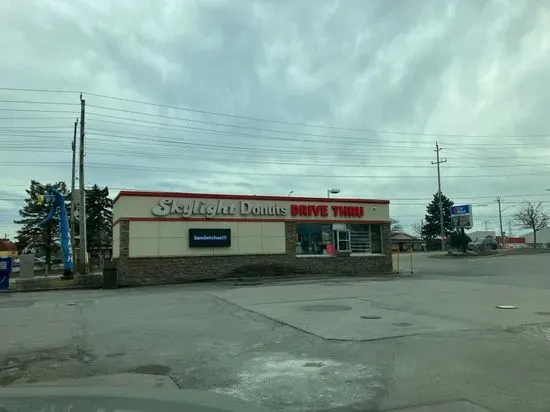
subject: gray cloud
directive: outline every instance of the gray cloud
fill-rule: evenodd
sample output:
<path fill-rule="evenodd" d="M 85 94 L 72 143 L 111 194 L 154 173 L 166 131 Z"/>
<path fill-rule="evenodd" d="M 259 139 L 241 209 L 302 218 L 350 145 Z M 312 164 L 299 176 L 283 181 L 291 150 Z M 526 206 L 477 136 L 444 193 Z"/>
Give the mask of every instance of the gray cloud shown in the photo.
<path fill-rule="evenodd" d="M 392 213 L 408 225 L 423 218 L 424 206 L 436 190 L 433 146 L 438 139 L 448 160 L 442 167 L 444 193 L 458 201 L 479 204 L 479 221 L 495 217 L 494 197 L 501 195 L 511 203 L 523 200 L 519 195 L 542 194 L 527 199 L 550 200 L 546 175 L 550 145 L 548 137 L 501 137 L 497 136 L 540 134 L 550 130 L 547 114 L 550 34 L 546 30 L 550 7 L 542 1 L 412 0 L 400 2 L 374 1 L 223 1 L 219 0 L 173 1 L 117 1 L 29 1 L 8 3 L 0 17 L 0 34 L 5 52 L 0 65 L 0 86 L 76 90 L 215 112 L 345 128 L 370 129 L 362 132 L 300 126 L 229 118 L 107 99 L 87 94 L 87 182 L 119 188 L 248 193 L 324 195 L 327 187 L 341 187 L 343 196 L 383 197 L 393 200 Z M 70 180 L 70 143 L 74 118 L 80 114 L 77 106 L 0 103 L 0 109 L 12 108 L 65 110 L 69 113 L 0 112 L 0 163 L 21 161 L 20 166 L 0 166 L 0 182 L 22 199 L 30 178 L 46 181 Z M 78 94 L 47 94 L 0 91 L 0 99 L 78 103 Z M 0 231 L 13 232 L 12 217 L 0 216 Z M 425 133 L 434 135 L 390 134 L 374 130 Z M 39 135 L 40 126 L 64 126 Z M 492 137 L 452 137 L 443 134 L 487 135 Z M 0 203 L 2 212 L 18 205 Z M 249 130 L 242 127 L 264 128 L 276 131 Z M 237 125 L 232 129 L 211 122 Z M 127 110 L 144 114 L 118 112 L 111 109 Z M 25 119 L 31 116 L 47 117 L 41 120 Z M 35 164 L 56 161 L 63 165 Z M 141 120 L 136 122 L 104 115 Z M 118 164 L 135 169 L 117 169 Z"/>

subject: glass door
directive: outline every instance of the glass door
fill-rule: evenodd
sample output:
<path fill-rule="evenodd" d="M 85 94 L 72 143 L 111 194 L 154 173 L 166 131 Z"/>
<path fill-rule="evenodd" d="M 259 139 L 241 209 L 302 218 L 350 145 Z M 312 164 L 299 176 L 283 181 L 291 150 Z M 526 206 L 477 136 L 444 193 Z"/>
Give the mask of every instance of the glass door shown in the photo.
<path fill-rule="evenodd" d="M 350 238 L 350 231 L 346 230 L 338 230 L 336 234 L 337 234 L 337 246 L 338 250 L 343 252 L 347 252 L 351 251 Z"/>

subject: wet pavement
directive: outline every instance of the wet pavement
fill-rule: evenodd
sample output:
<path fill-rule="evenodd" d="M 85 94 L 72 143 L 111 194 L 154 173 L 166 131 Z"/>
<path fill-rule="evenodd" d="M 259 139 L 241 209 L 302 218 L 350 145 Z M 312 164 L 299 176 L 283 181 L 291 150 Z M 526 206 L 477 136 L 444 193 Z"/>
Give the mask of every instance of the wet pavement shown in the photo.
<path fill-rule="evenodd" d="M 415 256 L 415 273 L 392 280 L 346 278 L 267 283 L 238 287 L 230 283 L 149 287 L 108 291 L 99 290 L 47 292 L 1 295 L 0 385 L 7 385 L 106 375 L 141 374 L 170 377 L 177 387 L 214 391 L 280 411 L 333 410 L 365 410 L 380 411 L 414 407 L 414 411 L 448 410 L 547 411 L 550 404 L 550 284 L 550 255 L 455 260 L 438 260 L 421 255 Z M 518 309 L 497 309 L 498 305 L 516 305 Z"/>

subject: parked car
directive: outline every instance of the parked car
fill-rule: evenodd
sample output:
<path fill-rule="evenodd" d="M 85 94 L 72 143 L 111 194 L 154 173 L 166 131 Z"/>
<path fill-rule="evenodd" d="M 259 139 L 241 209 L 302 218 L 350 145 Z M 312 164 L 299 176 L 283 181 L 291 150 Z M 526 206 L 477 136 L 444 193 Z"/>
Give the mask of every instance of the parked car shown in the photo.
<path fill-rule="evenodd" d="M 472 242 L 468 244 L 468 249 L 474 251 L 485 249 L 490 250 L 495 250 L 499 247 L 497 243 L 494 239 L 490 237 L 486 237 L 486 238 L 477 239 Z"/>
<path fill-rule="evenodd" d="M 35 256 L 34 261 L 35 266 L 44 266 L 46 264 L 46 260 L 45 257 L 36 257 Z"/>

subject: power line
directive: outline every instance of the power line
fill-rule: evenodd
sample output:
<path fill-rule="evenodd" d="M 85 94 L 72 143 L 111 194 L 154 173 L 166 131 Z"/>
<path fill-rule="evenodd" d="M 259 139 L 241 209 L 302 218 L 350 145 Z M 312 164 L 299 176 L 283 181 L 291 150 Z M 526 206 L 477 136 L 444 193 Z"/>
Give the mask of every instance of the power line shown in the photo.
<path fill-rule="evenodd" d="M 116 165 L 105 163 L 91 163 L 87 167 L 99 169 L 120 170 L 162 171 L 167 172 L 167 171 L 178 172 L 194 173 L 243 175 L 260 176 L 270 176 L 316 178 L 346 178 L 353 179 L 357 178 L 362 179 L 366 178 L 373 179 L 433 179 L 432 175 L 350 175 L 349 174 L 339 175 L 315 174 L 267 173 L 253 171 L 248 172 L 225 170 L 180 169 L 176 168 L 140 166 L 132 165 Z M 478 175 L 451 175 L 446 177 L 455 179 L 488 178 L 516 177 L 525 176 L 546 176 L 548 173 L 514 173 L 516 174 Z M 30 166 L 38 165 L 43 166 L 63 166 L 70 165 L 70 162 L 63 162 L 3 162 L 0 167 L 5 166 L 25 165 Z"/>
<path fill-rule="evenodd" d="M 32 92 L 53 93 L 59 93 L 76 94 L 81 93 L 77 91 L 65 90 L 44 89 L 30 88 L 22 88 L 4 87 L 0 87 L 0 90 L 7 91 L 11 91 Z"/>
<path fill-rule="evenodd" d="M 78 104 L 76 103 L 62 102 L 52 102 L 40 101 L 10 100 L 4 100 L 0 99 L 0 103 L 24 104 L 29 104 L 50 105 L 61 105 L 74 106 L 78 106 Z"/>
<path fill-rule="evenodd" d="M 33 109 L 20 109 L 4 108 L 0 108 L 0 111 L 17 112 L 30 112 L 51 113 L 67 113 L 74 114 L 74 112 L 73 111 L 65 110 L 53 110 Z"/>
<path fill-rule="evenodd" d="M 247 158 L 243 159 L 231 157 L 231 163 L 243 163 L 264 164 L 283 165 L 306 166 L 324 166 L 362 168 L 370 168 L 374 166 L 378 168 L 404 168 L 402 169 L 419 168 L 430 169 L 430 167 L 412 164 L 405 165 L 403 164 L 359 164 L 364 160 L 360 157 L 350 159 L 345 163 L 335 163 L 332 161 L 325 163 L 321 160 L 309 162 L 300 162 L 295 160 L 275 159 L 272 158 L 264 159 L 256 157 L 253 159 Z M 90 156 L 96 155 L 120 157 L 131 157 L 153 159 L 170 159 L 175 160 L 184 158 L 193 159 L 197 159 L 197 154 L 184 152 L 179 152 L 171 154 L 157 154 L 146 151 L 132 152 L 123 151 L 119 153 L 115 153 L 111 151 L 94 150 L 94 146 L 88 146 L 87 154 Z M 50 145 L 38 146 L 28 144 L 12 146 L 8 144 L 2 146 L 3 152 L 11 152 L 26 151 L 31 148 L 37 153 L 70 153 L 70 150 L 62 150 L 51 148 Z M 227 155 L 221 154 L 215 156 L 209 155 L 208 161 L 221 160 L 227 160 Z M 448 166 L 447 169 L 479 169 L 479 166 Z M 508 168 L 508 165 L 485 165 L 484 168 Z M 533 164 L 521 164 L 514 167 L 533 167 Z M 139 146 L 129 146 L 131 150 Z M 389 158 L 394 158 L 394 155 L 388 155 Z M 127 148 L 119 145 L 119 149 Z"/>
<path fill-rule="evenodd" d="M 29 117 L 0 117 L 0 120 L 69 120 L 74 119 L 71 117 L 43 117 L 45 116 L 37 117 L 31 116 Z"/>
<path fill-rule="evenodd" d="M 86 95 L 131 103 L 196 113 L 246 120 L 259 121 L 287 125 L 328 129 L 356 132 L 362 132 L 382 134 L 393 134 L 400 135 L 441 137 L 459 137 L 492 138 L 499 137 L 503 138 L 520 137 L 530 138 L 539 137 L 549 137 L 550 133 L 530 134 L 501 134 L 501 135 L 487 134 L 434 133 L 422 132 L 396 131 L 365 128 L 351 128 L 303 123 L 299 122 L 292 122 L 258 117 L 244 116 L 190 108 L 160 104 L 119 97 L 90 92 L 82 92 Z M 0 87 L 0 90 L 9 91 L 49 93 L 56 93 L 77 94 L 81 92 L 72 90 L 56 90 L 50 89 L 20 88 Z"/>
<path fill-rule="evenodd" d="M 349 128 L 333 126 L 311 124 L 296 122 L 289 122 L 264 118 L 243 116 L 189 108 L 159 104 L 130 99 L 111 96 L 95 93 L 86 92 L 85 94 L 103 98 L 133 103 L 171 109 L 198 113 L 247 120 L 259 121 L 275 123 L 285 125 L 301 126 L 358 132 L 366 132 L 382 134 L 410 135 L 419 136 L 446 137 L 474 137 L 479 138 L 502 137 L 548 137 L 550 134 L 513 135 L 482 135 L 438 133 L 395 131 L 373 129 L 357 128 Z"/>

